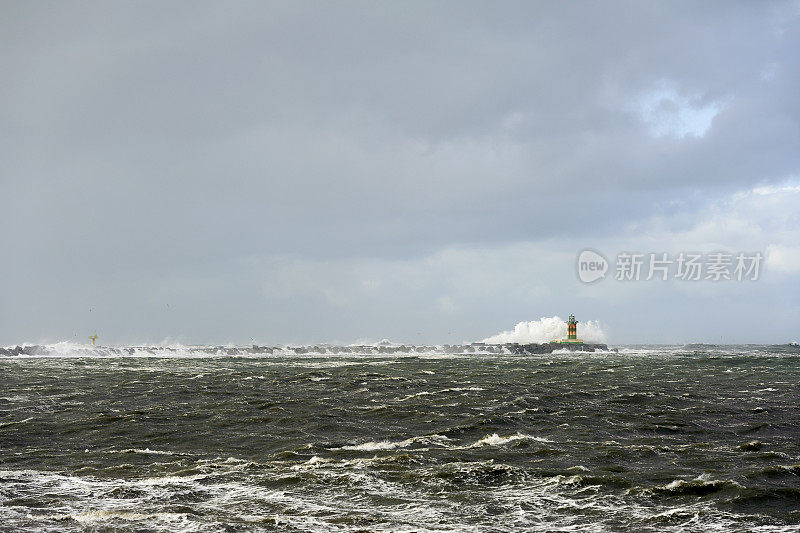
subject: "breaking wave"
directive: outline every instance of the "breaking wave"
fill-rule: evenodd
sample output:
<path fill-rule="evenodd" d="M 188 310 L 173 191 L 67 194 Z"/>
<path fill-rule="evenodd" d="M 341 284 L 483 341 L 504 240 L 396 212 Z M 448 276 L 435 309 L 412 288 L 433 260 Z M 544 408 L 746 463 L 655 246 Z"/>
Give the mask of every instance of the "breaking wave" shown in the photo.
<path fill-rule="evenodd" d="M 566 329 L 565 320 L 557 316 L 543 317 L 536 321 L 527 321 L 519 322 L 511 331 L 504 331 L 493 336 L 486 338 L 481 342 L 493 344 L 514 343 L 526 344 L 531 343 L 545 343 L 566 337 Z M 589 343 L 607 343 L 606 334 L 598 321 L 589 320 L 578 324 L 578 337 Z"/>
<path fill-rule="evenodd" d="M 501 446 L 515 441 L 526 440 L 532 440 L 540 442 L 553 442 L 546 438 L 527 435 L 519 433 L 505 437 L 502 437 L 495 433 L 494 434 L 488 435 L 482 438 L 472 445 L 471 447 L 491 446 Z"/>

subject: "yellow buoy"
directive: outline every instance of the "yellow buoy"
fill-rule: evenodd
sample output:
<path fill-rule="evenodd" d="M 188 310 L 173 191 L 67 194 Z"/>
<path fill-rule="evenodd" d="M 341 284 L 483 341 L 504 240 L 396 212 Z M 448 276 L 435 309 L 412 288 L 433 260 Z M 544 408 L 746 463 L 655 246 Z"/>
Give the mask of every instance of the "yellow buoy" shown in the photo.
<path fill-rule="evenodd" d="M 98 336 L 95 331 L 95 334 L 92 336 L 87 337 L 91 340 L 93 346 L 94 344 L 95 346 L 95 342 L 98 337 Z"/>

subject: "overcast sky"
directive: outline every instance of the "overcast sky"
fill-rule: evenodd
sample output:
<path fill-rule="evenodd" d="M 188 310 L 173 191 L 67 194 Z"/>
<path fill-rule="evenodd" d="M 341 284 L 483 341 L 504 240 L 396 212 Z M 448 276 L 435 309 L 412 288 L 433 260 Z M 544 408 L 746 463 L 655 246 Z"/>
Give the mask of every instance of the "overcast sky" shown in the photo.
<path fill-rule="evenodd" d="M 190 2 L 0 2 L 0 343 L 83 341 L 96 330 L 104 343 L 269 343 L 374 340 L 449 342 L 480 340 L 523 321 L 571 313 L 603 323 L 611 342 L 786 342 L 800 339 L 800 3 L 796 2 Z M 576 278 L 576 254 L 588 246 L 613 259 L 622 251 L 661 252 L 700 251 L 761 252 L 767 257 L 759 279 L 751 282 L 602 281 L 586 286 Z"/>

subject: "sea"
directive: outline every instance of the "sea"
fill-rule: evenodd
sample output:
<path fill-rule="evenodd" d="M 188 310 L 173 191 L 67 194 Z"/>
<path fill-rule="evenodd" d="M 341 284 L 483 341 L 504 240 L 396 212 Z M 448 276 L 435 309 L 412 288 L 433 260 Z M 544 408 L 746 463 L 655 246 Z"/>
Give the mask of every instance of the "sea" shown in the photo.
<path fill-rule="evenodd" d="M 391 345 L 276 347 L 248 346 L 133 346 L 99 347 L 64 344 L 0 348 L 0 531 L 131 531 L 508 532 L 513 531 L 798 532 L 800 524 L 800 347 L 789 345 L 726 345 L 620 346 L 608 351 L 519 355 L 504 347 Z"/>

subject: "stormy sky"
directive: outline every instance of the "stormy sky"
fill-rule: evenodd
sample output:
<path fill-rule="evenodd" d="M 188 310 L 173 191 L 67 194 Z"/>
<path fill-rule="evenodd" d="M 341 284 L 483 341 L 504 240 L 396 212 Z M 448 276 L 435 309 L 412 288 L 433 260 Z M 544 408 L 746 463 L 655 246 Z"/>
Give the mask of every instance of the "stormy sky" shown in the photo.
<path fill-rule="evenodd" d="M 486 338 L 521 321 L 556 315 L 600 320 L 611 342 L 788 342 L 800 336 L 800 2 L 32 2 L 0 0 L 0 343 L 83 341 L 96 329 L 103 343 L 286 343 L 391 339 L 400 342 L 456 342 Z M 613 260 L 619 252 L 762 252 L 766 258 L 758 281 L 617 281 L 611 276 L 589 286 L 578 281 L 575 256 L 587 246 Z"/>

